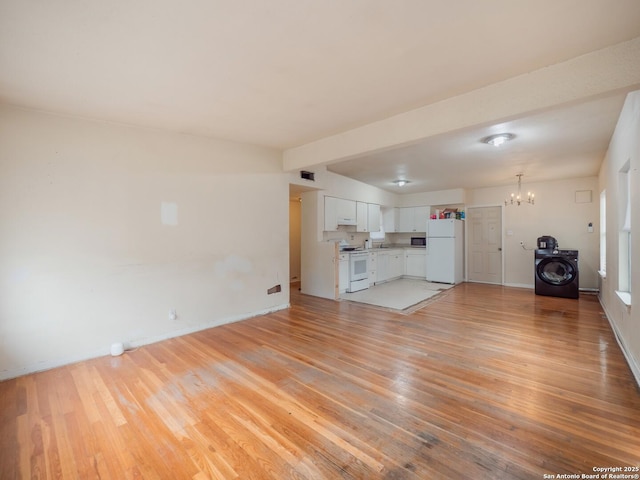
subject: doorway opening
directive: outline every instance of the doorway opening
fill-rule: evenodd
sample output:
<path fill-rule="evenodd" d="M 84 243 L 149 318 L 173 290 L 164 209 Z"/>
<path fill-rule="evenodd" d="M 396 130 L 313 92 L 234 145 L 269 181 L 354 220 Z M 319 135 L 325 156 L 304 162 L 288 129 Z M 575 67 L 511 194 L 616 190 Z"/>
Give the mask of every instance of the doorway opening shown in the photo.
<path fill-rule="evenodd" d="M 301 225 L 302 215 L 301 200 L 300 196 L 290 196 L 289 203 L 289 280 L 291 290 L 299 290 L 301 285 Z"/>
<path fill-rule="evenodd" d="M 303 206 L 303 193 L 317 190 L 319 189 L 297 184 L 289 183 L 289 279 L 291 291 L 300 291 L 303 280 L 302 275 L 302 259 L 304 254 L 302 244 Z"/>

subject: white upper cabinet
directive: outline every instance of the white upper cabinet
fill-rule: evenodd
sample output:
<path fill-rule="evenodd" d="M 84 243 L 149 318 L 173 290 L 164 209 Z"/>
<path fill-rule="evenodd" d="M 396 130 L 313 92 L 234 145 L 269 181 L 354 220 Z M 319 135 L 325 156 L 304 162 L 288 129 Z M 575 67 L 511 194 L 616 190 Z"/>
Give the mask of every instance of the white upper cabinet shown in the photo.
<path fill-rule="evenodd" d="M 324 231 L 335 231 L 338 229 L 338 225 L 356 225 L 356 202 L 351 200 L 347 200 L 329 196 L 325 196 L 324 201 Z"/>
<path fill-rule="evenodd" d="M 426 232 L 428 222 L 430 213 L 430 206 L 420 206 L 418 207 L 414 207 L 414 217 L 415 225 L 418 230 L 415 231 Z"/>
<path fill-rule="evenodd" d="M 368 232 L 368 212 L 367 203 L 361 202 L 356 202 L 356 210 L 357 224 L 356 232 Z"/>
<path fill-rule="evenodd" d="M 338 226 L 337 217 L 337 198 L 325 196 L 324 201 L 324 231 L 336 231 Z"/>
<path fill-rule="evenodd" d="M 414 227 L 414 214 L 413 207 L 398 208 L 398 232 L 408 232 L 413 231 Z"/>
<path fill-rule="evenodd" d="M 407 232 L 405 233 L 425 232 L 430 210 L 430 206 L 421 206 L 394 208 L 386 207 L 382 208 L 380 205 L 358 201 L 342 199 L 335 197 L 325 196 L 324 231 L 337 231 L 339 225 L 351 225 L 356 226 L 356 232 L 379 232 L 382 223 L 385 233 Z"/>
<path fill-rule="evenodd" d="M 356 202 L 357 218 L 357 232 L 376 232 L 380 230 L 380 205 L 361 202 Z"/>
<path fill-rule="evenodd" d="M 398 209 L 398 232 L 426 232 L 427 221 L 429 216 L 430 208 L 429 206 L 419 206 L 415 207 L 403 207 Z"/>
<path fill-rule="evenodd" d="M 399 231 L 398 218 L 399 218 L 398 211 L 400 209 L 396 208 L 387 207 L 382 209 L 383 226 L 385 233 L 394 233 Z"/>
<path fill-rule="evenodd" d="M 348 200 L 337 198 L 337 219 L 339 225 L 356 225 L 356 220 L 357 216 L 356 209 L 356 202 L 352 200 Z"/>
<path fill-rule="evenodd" d="M 376 232 L 380 231 L 381 216 L 380 205 L 376 204 L 368 204 L 368 226 L 370 232 Z"/>

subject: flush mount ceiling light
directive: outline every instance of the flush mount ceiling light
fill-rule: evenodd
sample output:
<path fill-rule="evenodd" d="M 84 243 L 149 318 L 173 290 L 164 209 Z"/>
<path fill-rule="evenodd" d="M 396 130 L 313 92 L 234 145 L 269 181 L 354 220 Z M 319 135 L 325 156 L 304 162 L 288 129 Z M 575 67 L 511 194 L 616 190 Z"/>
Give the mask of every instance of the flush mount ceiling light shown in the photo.
<path fill-rule="evenodd" d="M 407 180 L 398 179 L 400 180 L 395 180 L 393 183 L 399 187 L 402 187 L 411 182 L 407 181 Z"/>
<path fill-rule="evenodd" d="M 491 135 L 482 139 L 482 142 L 498 147 L 507 142 L 514 139 L 515 135 L 511 133 L 502 133 L 500 134 Z"/>
<path fill-rule="evenodd" d="M 530 192 L 527 193 L 527 198 L 526 200 L 522 198 L 521 189 L 521 178 L 523 174 L 516 175 L 518 179 L 517 186 L 517 194 L 512 193 L 510 197 L 510 201 L 505 199 L 505 206 L 509 205 L 515 205 L 520 206 L 522 202 L 529 203 L 533 205 L 535 202 L 534 194 Z"/>

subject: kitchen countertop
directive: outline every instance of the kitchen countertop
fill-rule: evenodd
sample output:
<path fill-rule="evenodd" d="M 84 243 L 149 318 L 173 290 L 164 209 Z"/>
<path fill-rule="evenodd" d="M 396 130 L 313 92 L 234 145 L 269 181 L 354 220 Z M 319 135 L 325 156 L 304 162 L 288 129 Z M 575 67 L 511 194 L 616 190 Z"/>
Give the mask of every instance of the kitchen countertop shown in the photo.
<path fill-rule="evenodd" d="M 382 247 L 374 247 L 367 249 L 363 247 L 359 247 L 354 250 L 340 250 L 340 253 L 363 252 L 377 252 L 381 251 L 382 252 L 390 250 L 409 249 L 413 250 L 418 249 L 426 250 L 426 246 L 414 246 L 403 244 L 397 245 L 391 244 L 388 246 L 386 245 Z"/>

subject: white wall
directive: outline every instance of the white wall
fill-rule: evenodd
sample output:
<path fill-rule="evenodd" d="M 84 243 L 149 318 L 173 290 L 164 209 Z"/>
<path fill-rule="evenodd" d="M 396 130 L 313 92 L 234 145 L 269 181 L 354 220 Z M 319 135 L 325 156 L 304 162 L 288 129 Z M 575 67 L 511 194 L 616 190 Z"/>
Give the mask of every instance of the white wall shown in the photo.
<path fill-rule="evenodd" d="M 640 384 L 640 311 L 637 304 L 640 303 L 638 292 L 640 288 L 640 214 L 640 197 L 639 193 L 640 185 L 639 171 L 640 165 L 640 90 L 628 95 L 610 143 L 608 153 L 602 165 L 599 180 L 599 191 L 606 190 L 606 257 L 607 265 L 606 278 L 602 279 L 601 286 L 600 299 L 620 343 L 639 384 Z M 618 193 L 622 190 L 619 184 L 619 172 L 626 161 L 630 161 L 631 197 L 631 254 L 632 262 L 631 283 L 632 305 L 629 309 L 617 296 L 619 270 L 618 265 L 619 254 L 618 243 L 619 233 L 622 226 L 622 213 L 625 207 L 621 204 Z"/>
<path fill-rule="evenodd" d="M 397 201 L 397 195 L 387 191 L 347 177 L 327 171 L 324 177 L 325 181 L 323 195 L 364 202 L 382 205 L 395 205 Z"/>
<path fill-rule="evenodd" d="M 397 206 L 401 207 L 422 206 L 422 205 L 435 206 L 461 204 L 466 204 L 466 193 L 464 189 L 449 189 L 451 190 L 446 190 L 400 195 L 398 197 Z"/>
<path fill-rule="evenodd" d="M 597 177 L 592 177 L 534 183 L 528 183 L 523 176 L 523 194 L 530 190 L 535 194 L 535 205 L 508 206 L 503 209 L 503 232 L 511 231 L 512 235 L 505 235 L 503 244 L 505 277 L 504 283 L 508 285 L 530 287 L 534 286 L 534 251 L 539 236 L 550 235 L 557 239 L 561 249 L 579 249 L 580 288 L 598 289 L 597 269 L 599 265 L 599 198 Z M 467 195 L 467 206 L 499 205 L 516 190 L 516 178 L 512 186 L 468 190 Z M 591 202 L 585 203 L 576 202 L 576 192 L 591 191 Z M 588 223 L 593 223 L 593 233 L 588 232 Z M 526 250 L 520 244 L 521 240 L 525 244 Z"/>
<path fill-rule="evenodd" d="M 0 335 L 0 379 L 108 353 L 110 344 L 117 341 L 137 345 L 243 318 L 287 306 L 289 297 L 288 218 L 288 175 L 282 173 L 279 151 L 205 138 L 80 120 L 5 107 L 0 107 Z M 283 292 L 267 296 L 268 288 L 281 283 Z M 177 310 L 178 320 L 169 320 L 169 309 Z"/>

